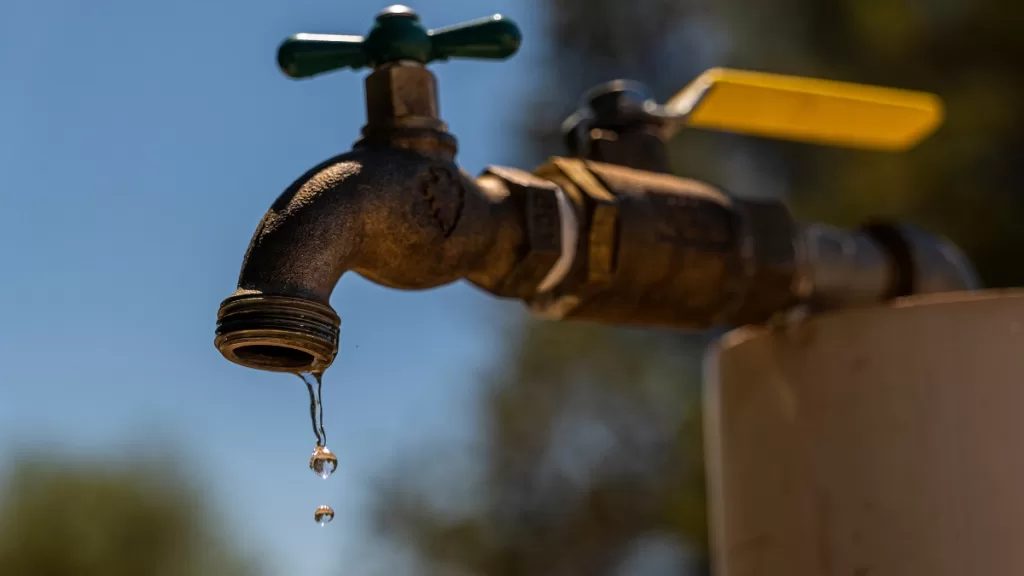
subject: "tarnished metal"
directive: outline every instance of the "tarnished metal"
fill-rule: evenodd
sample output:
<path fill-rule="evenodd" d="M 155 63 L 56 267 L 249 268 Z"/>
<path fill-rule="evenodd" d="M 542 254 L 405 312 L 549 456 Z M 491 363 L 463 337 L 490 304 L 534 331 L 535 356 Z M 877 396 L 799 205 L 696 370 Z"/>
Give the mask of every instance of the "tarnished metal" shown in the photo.
<path fill-rule="evenodd" d="M 862 230 L 885 250 L 893 268 L 892 284 L 886 296 L 892 298 L 920 294 L 964 290 L 974 290 L 982 287 L 981 281 L 973 267 L 958 247 L 945 238 L 906 224 L 880 222 L 864 226 Z"/>
<path fill-rule="evenodd" d="M 515 264 L 508 275 L 491 284 L 476 282 L 482 287 L 496 295 L 507 297 L 525 298 L 533 295 L 559 259 L 562 253 L 562 233 L 558 202 L 559 188 L 553 183 L 517 169 L 502 167 L 488 167 L 477 181 L 491 186 L 503 188 L 510 202 L 515 203 L 523 219 L 519 222 L 523 239 L 522 248 Z"/>
<path fill-rule="evenodd" d="M 803 301 L 811 303 L 817 308 L 834 308 L 871 304 L 893 297 L 895 279 L 898 273 L 898 267 L 888 251 L 871 236 L 863 231 L 849 231 L 828 225 L 815 223 L 802 226 L 797 242 L 800 258 L 801 284 L 798 289 Z"/>
<path fill-rule="evenodd" d="M 238 364 L 264 370 L 292 372 L 324 370 L 333 362 L 338 346 L 340 319 L 328 304 L 305 298 L 267 294 L 251 289 L 240 289 L 222 303 L 218 316 L 216 345 L 225 357 Z"/>
<path fill-rule="evenodd" d="M 518 46 L 518 28 L 499 17 L 426 33 L 411 9 L 386 9 L 368 38 L 300 35 L 287 40 L 278 56 L 283 70 L 298 78 L 342 67 L 375 66 L 366 80 L 367 121 L 353 150 L 314 167 L 285 190 L 262 219 L 246 253 L 236 292 L 221 304 L 215 344 L 228 360 L 256 369 L 291 372 L 323 371 L 337 354 L 340 320 L 328 301 L 339 278 L 349 270 L 387 287 L 410 290 L 435 288 L 464 278 L 494 295 L 520 299 L 535 312 L 551 318 L 690 329 L 763 322 L 799 303 L 823 308 L 862 305 L 913 293 L 976 288 L 977 278 L 966 259 L 948 242 L 908 227 L 875 225 L 853 233 L 819 225 L 798 225 L 781 202 L 737 199 L 709 184 L 669 175 L 665 139 L 684 115 L 654 103 L 640 84 L 616 81 L 588 93 L 585 106 L 565 124 L 572 158 L 554 158 L 531 174 L 514 168 L 490 167 L 475 180 L 455 165 L 457 142 L 440 118 L 435 77 L 422 64 L 449 57 L 504 58 Z M 803 84 L 761 86 L 730 79 L 740 88 L 782 95 L 784 104 Z"/>
<path fill-rule="evenodd" d="M 815 311 L 871 305 L 898 297 L 928 293 L 973 290 L 982 287 L 977 274 L 958 248 L 946 239 L 907 225 L 875 223 L 858 230 L 845 230 L 825 224 L 814 223 L 801 226 L 796 242 L 800 274 L 795 291 L 801 301 L 810 304 Z"/>
<path fill-rule="evenodd" d="M 411 150 L 423 155 L 453 161 L 457 151 L 457 140 L 447 132 L 447 125 L 440 119 L 437 93 L 436 80 L 432 73 L 415 62 L 401 61 L 382 65 L 367 77 L 365 83 L 367 120 L 361 131 L 363 137 L 356 143 L 356 147 L 389 148 Z M 435 176 L 443 176 L 435 170 Z"/>
<path fill-rule="evenodd" d="M 407 128 L 421 128 L 446 131 L 447 127 L 440 119 L 437 98 L 436 79 L 430 71 L 418 64 L 411 62 L 397 62 L 382 66 L 367 76 L 365 83 L 367 114 L 367 126 L 379 130 L 398 127 Z"/>
<path fill-rule="evenodd" d="M 533 302 L 534 307 L 547 307 L 546 300 L 571 295 L 579 304 L 564 317 L 616 323 L 705 327 L 725 296 L 720 289 L 728 273 L 730 261 L 735 258 L 735 222 L 731 199 L 707 185 L 694 181 L 607 164 L 562 159 L 540 170 L 556 181 L 568 180 L 584 194 L 583 206 L 587 207 L 591 195 L 604 199 L 605 216 L 611 224 L 604 227 L 604 235 L 580 235 L 587 242 L 577 252 L 586 256 L 558 289 L 542 300 Z M 585 266 L 592 262 L 611 272 L 596 283 L 589 282 Z M 595 193 L 597 182 L 604 190 Z"/>
<path fill-rule="evenodd" d="M 344 67 L 374 66 L 366 81 L 366 123 L 353 150 L 320 164 L 295 181 L 276 201 L 260 223 L 245 256 L 236 293 L 221 303 L 215 344 L 228 360 L 256 369 L 293 372 L 325 370 L 336 355 L 340 321 L 328 302 L 335 285 L 344 273 L 352 270 L 377 283 L 399 289 L 427 289 L 468 277 L 482 286 L 496 286 L 519 264 L 524 248 L 543 236 L 539 230 L 523 233 L 523 211 L 532 210 L 539 224 L 554 204 L 544 204 L 547 196 L 537 196 L 522 204 L 516 196 L 481 188 L 453 162 L 458 145 L 439 117 L 435 76 L 422 66 L 430 61 L 455 57 L 502 59 L 517 51 L 520 37 L 516 24 L 499 16 L 427 32 L 412 9 L 394 6 L 381 12 L 369 36 L 293 35 L 280 48 L 278 58 L 282 70 L 293 77 L 306 77 Z M 552 264 L 558 257 L 558 243 L 548 249 Z"/>
<path fill-rule="evenodd" d="M 737 199 L 736 203 L 740 225 L 739 257 L 740 270 L 724 289 L 733 298 L 719 313 L 715 320 L 716 325 L 738 325 L 763 322 L 776 312 L 784 310 L 798 302 L 800 295 L 795 289 L 798 267 L 798 257 L 795 242 L 797 225 L 786 207 L 779 201 L 765 200 Z"/>
<path fill-rule="evenodd" d="M 662 137 L 666 118 L 657 113 L 658 107 L 646 87 L 637 82 L 618 80 L 597 86 L 585 94 L 582 107 L 564 122 L 562 128 L 570 155 L 599 162 L 610 163 L 653 172 L 666 173 L 670 172 L 668 152 Z"/>
<path fill-rule="evenodd" d="M 333 358 L 337 337 L 337 324 L 330 336 L 304 335 L 317 341 L 314 346 L 292 336 L 303 331 L 285 326 L 276 318 L 286 317 L 289 323 L 302 323 L 306 310 L 277 310 L 274 322 L 246 322 L 244 337 L 236 334 L 234 316 L 244 313 L 250 319 L 259 318 L 268 297 L 287 297 L 321 305 L 323 317 L 333 313 L 328 306 L 331 292 L 342 274 L 352 270 L 375 282 L 399 289 L 428 289 L 471 276 L 481 279 L 506 277 L 515 261 L 521 235 L 502 233 L 507 210 L 517 211 L 508 199 L 496 203 L 451 161 L 406 150 L 387 147 L 363 147 L 329 160 L 304 175 L 281 195 L 260 223 L 244 260 L 236 293 L 222 306 L 216 346 L 231 360 L 255 368 L 286 371 L 325 368 Z M 310 364 L 296 367 L 296 353 L 310 356 Z M 248 354 L 245 347 L 260 346 L 259 358 Z"/>
<path fill-rule="evenodd" d="M 556 159 L 537 172 L 580 194 L 578 204 L 584 226 L 578 249 L 578 260 L 572 271 L 555 290 L 528 299 L 531 308 L 548 316 L 622 324 L 635 324 L 697 329 L 716 325 L 763 321 L 795 300 L 791 287 L 796 269 L 793 222 L 782 204 L 736 200 L 706 183 L 614 165 L 580 160 Z"/>

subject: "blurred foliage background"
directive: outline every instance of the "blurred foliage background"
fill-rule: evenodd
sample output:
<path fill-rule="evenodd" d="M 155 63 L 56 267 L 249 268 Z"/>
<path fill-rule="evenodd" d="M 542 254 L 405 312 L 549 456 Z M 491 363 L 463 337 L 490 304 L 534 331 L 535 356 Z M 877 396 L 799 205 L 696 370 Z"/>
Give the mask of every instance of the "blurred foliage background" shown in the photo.
<path fill-rule="evenodd" d="M 113 461 L 102 459 L 75 459 L 71 455 L 47 452 L 22 456 L 0 489 L 0 574 L 7 576 L 259 576 L 259 562 L 232 548 L 222 537 L 222 519 L 212 517 L 200 491 L 182 476 L 177 458 L 164 454 L 135 453 Z"/>
<path fill-rule="evenodd" d="M 785 196 L 801 218 L 853 225 L 875 216 L 899 217 L 948 235 L 968 252 L 990 286 L 1021 284 L 1024 234 L 1015 217 L 1021 213 L 1024 140 L 1024 6 L 992 0 L 536 0 L 546 26 L 545 55 L 536 65 L 534 100 L 522 103 L 523 164 L 563 152 L 558 126 L 589 86 L 620 76 L 642 81 L 663 101 L 706 68 L 721 65 L 925 90 L 940 94 L 947 103 L 947 122 L 937 135 L 909 154 L 893 155 L 790 144 L 712 133 L 683 133 L 672 144 L 676 172 L 718 184 L 735 194 Z M 493 576 L 702 574 L 708 572 L 700 427 L 700 357 L 711 334 L 687 335 L 515 320 L 508 328 L 507 354 L 483 386 L 478 442 L 470 453 L 473 466 L 455 466 L 437 453 L 400 461 L 382 482 L 372 522 L 380 535 L 412 553 L 416 573 Z M 197 492 L 182 481 L 117 463 L 55 465 L 50 458 L 25 458 L 4 482 L 0 511 L 0 575 L 257 575 L 256 563 L 224 545 Z"/>

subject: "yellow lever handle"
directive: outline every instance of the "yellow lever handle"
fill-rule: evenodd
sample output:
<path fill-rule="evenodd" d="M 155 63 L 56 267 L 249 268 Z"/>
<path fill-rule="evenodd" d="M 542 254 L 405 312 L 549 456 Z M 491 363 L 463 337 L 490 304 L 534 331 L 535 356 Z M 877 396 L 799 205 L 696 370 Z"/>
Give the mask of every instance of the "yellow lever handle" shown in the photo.
<path fill-rule="evenodd" d="M 670 99 L 664 108 L 667 115 L 681 119 L 684 126 L 820 144 L 895 151 L 911 148 L 936 131 L 944 119 L 944 109 L 941 99 L 933 94 L 850 83 L 756 72 L 716 68 L 707 71 Z"/>

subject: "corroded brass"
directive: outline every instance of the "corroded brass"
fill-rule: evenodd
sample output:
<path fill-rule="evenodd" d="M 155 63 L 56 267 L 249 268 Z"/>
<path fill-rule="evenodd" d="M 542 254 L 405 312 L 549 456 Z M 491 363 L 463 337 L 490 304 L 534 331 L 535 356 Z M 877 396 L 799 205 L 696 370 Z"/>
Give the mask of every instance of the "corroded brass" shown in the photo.
<path fill-rule="evenodd" d="M 563 158 L 542 167 L 537 173 L 577 192 L 578 206 L 589 233 L 581 234 L 576 267 L 555 291 L 530 298 L 532 308 L 556 317 L 615 323 L 698 329 L 715 325 L 764 321 L 793 302 L 792 284 L 796 270 L 796 256 L 793 249 L 794 225 L 785 208 L 777 203 L 752 203 L 737 200 L 702 182 L 608 164 Z"/>
<path fill-rule="evenodd" d="M 476 284 L 496 295 L 505 297 L 528 298 L 534 294 L 561 254 L 561 225 L 558 215 L 557 186 L 551 182 L 517 169 L 502 167 L 489 167 L 478 179 L 478 183 L 494 188 L 501 187 L 511 203 L 516 203 L 517 213 L 522 216 L 519 224 L 522 240 L 518 256 L 508 275 L 502 278 L 472 278 Z"/>
<path fill-rule="evenodd" d="M 518 47 L 518 30 L 508 21 L 497 17 L 428 35 L 409 10 L 381 13 L 393 43 L 367 38 L 375 56 L 368 61 L 362 38 L 298 35 L 282 45 L 281 67 L 294 77 L 310 76 L 338 66 L 375 66 L 366 81 L 367 121 L 353 150 L 315 166 L 285 190 L 262 219 L 246 252 L 236 291 L 220 305 L 215 345 L 228 360 L 260 370 L 293 372 L 326 370 L 337 353 L 341 320 L 329 304 L 332 291 L 343 274 L 351 271 L 387 287 L 409 290 L 428 289 L 465 279 L 496 296 L 520 299 L 536 312 L 551 318 L 689 329 L 763 322 L 798 303 L 832 307 L 867 304 L 906 294 L 977 287 L 977 280 L 963 256 L 943 240 L 906 227 L 880 224 L 855 232 L 796 224 L 781 202 L 736 199 L 709 184 L 670 175 L 663 138 L 677 117 L 656 106 L 639 84 L 616 81 L 588 94 L 587 107 L 565 123 L 573 158 L 554 158 L 531 174 L 514 168 L 491 167 L 475 180 L 454 163 L 458 145 L 439 116 L 436 79 L 422 64 L 439 56 L 504 58 Z M 412 45 L 402 40 L 401 29 L 414 36 Z"/>
<path fill-rule="evenodd" d="M 264 322 L 244 322 L 244 335 L 238 334 L 239 318 L 260 318 L 268 298 L 286 297 L 316 304 L 322 316 L 334 315 L 328 303 L 332 290 L 344 272 L 353 271 L 379 284 L 398 289 L 425 289 L 440 286 L 471 275 L 486 283 L 489 279 L 506 277 L 517 261 L 522 235 L 503 231 L 506 226 L 518 226 L 517 207 L 509 198 L 490 198 L 450 160 L 400 148 L 364 146 L 329 160 L 302 176 L 277 199 L 258 226 L 244 260 L 236 293 L 221 306 L 216 346 L 232 361 L 258 369 L 288 371 L 327 368 L 337 348 L 337 320 L 331 334 L 305 335 L 304 320 L 310 313 L 308 308 L 280 306 Z M 245 352 L 248 346 L 258 346 L 259 355 Z M 298 358 L 309 357 L 305 365 Z"/>

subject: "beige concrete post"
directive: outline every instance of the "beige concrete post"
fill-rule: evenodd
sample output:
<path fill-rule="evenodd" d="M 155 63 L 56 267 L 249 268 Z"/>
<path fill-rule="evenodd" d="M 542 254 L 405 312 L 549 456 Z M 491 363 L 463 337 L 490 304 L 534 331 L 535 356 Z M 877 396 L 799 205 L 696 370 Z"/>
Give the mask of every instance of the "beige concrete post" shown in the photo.
<path fill-rule="evenodd" d="M 710 350 L 706 362 L 705 422 L 715 576 L 1024 576 L 1024 290 L 912 297 L 888 307 L 824 315 L 790 329 L 741 328 L 728 334 Z"/>

